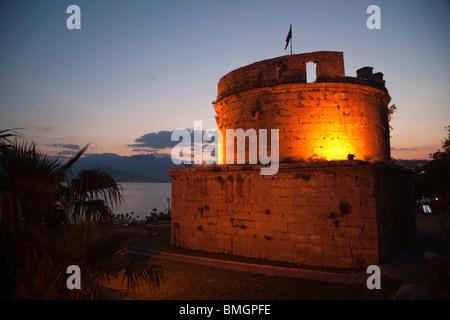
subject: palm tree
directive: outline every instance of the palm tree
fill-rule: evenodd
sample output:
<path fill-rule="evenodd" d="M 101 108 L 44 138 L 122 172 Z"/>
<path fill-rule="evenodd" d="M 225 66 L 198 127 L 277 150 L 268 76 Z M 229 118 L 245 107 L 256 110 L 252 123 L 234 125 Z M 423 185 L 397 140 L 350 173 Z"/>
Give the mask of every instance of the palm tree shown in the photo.
<path fill-rule="evenodd" d="M 133 262 L 127 252 L 127 246 L 130 239 L 129 235 L 116 232 L 113 227 L 113 215 L 112 208 L 123 201 L 121 188 L 110 175 L 98 169 L 81 171 L 73 180 L 68 178 L 71 167 L 89 147 L 84 147 L 66 163 L 48 156 L 38 151 L 35 144 L 26 141 L 8 130 L 0 130 L 0 257 L 0 298 L 25 299 L 61 299 L 72 298 L 93 299 L 122 297 L 143 285 L 158 286 L 163 279 L 163 268 L 147 262 Z M 71 265 L 78 265 L 81 270 L 82 290 L 68 290 L 66 286 L 66 268 Z M 127 289 L 119 290 L 105 287 L 109 280 L 120 275 L 122 275 Z"/>

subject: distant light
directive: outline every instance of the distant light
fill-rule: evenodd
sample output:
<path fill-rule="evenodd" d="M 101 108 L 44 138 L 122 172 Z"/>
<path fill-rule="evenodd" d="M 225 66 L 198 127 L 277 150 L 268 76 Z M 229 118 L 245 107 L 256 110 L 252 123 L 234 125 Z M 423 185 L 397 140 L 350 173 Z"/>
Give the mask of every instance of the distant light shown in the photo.
<path fill-rule="evenodd" d="M 435 200 L 438 200 L 438 197 L 436 197 Z"/>
<path fill-rule="evenodd" d="M 433 213 L 432 212 L 432 210 L 430 206 L 428 205 L 423 205 L 423 210 L 425 214 Z"/>

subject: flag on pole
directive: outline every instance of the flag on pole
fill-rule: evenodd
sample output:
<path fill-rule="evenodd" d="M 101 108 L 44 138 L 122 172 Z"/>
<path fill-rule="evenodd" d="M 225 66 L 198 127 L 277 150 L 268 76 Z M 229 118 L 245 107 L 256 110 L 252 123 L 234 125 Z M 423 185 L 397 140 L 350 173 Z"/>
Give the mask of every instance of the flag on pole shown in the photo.
<path fill-rule="evenodd" d="M 290 29 L 286 38 L 286 44 L 284 49 L 285 51 L 288 46 L 290 41 L 291 41 L 292 37 L 292 25 L 290 25 Z"/>

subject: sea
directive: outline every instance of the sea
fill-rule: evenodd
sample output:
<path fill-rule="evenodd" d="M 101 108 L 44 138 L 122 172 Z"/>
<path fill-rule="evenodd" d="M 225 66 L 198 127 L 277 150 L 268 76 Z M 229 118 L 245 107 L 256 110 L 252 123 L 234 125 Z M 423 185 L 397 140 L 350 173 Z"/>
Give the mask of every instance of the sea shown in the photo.
<path fill-rule="evenodd" d="M 118 207 L 112 210 L 117 214 L 134 212 L 134 217 L 139 216 L 139 219 L 144 219 L 145 216 L 150 216 L 153 209 L 156 208 L 156 212 L 167 212 L 170 206 L 171 208 L 171 183 L 157 183 L 124 182 L 119 183 L 122 187 L 123 191 L 122 194 L 125 202 Z"/>

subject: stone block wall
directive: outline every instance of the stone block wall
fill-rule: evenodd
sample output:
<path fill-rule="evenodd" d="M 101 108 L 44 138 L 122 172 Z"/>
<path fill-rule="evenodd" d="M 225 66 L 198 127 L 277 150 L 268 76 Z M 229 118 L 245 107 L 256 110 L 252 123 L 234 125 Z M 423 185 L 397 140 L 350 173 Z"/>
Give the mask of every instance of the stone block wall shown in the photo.
<path fill-rule="evenodd" d="M 303 162 L 280 164 L 280 171 L 275 176 L 261 176 L 259 165 L 233 165 L 175 168 L 170 171 L 172 178 L 172 244 L 187 248 L 316 266 L 348 268 L 358 268 L 377 263 L 395 247 L 402 243 L 414 231 L 413 208 L 408 206 L 412 200 L 412 189 L 404 188 L 408 183 L 410 177 L 405 171 L 385 165 L 377 165 L 356 161 L 331 161 L 327 162 Z"/>
<path fill-rule="evenodd" d="M 332 83 L 286 84 L 249 90 L 222 99 L 215 104 L 216 117 L 218 128 L 226 140 L 226 129 L 256 129 L 279 130 L 279 150 L 280 160 L 298 161 L 311 159 L 338 160 L 347 159 L 347 154 L 353 154 L 355 159 L 373 162 L 390 160 L 390 153 L 388 111 L 387 106 L 391 98 L 382 90 L 372 87 L 358 84 Z M 226 163 L 227 147 L 223 146 L 223 163 Z M 246 150 L 251 150 L 247 145 Z"/>

